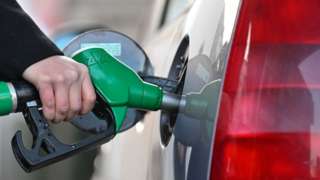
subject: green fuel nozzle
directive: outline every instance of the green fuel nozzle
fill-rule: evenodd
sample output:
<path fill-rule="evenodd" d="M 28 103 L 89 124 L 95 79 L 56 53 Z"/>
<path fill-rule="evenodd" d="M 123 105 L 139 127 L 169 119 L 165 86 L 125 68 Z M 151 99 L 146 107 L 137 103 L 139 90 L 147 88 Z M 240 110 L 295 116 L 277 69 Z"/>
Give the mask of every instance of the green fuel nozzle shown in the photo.
<path fill-rule="evenodd" d="M 126 116 L 127 112 L 127 108 L 134 108 L 148 110 L 165 110 L 173 113 L 180 112 L 193 117 L 202 117 L 210 115 L 210 104 L 206 98 L 209 97 L 209 94 L 215 92 L 219 92 L 221 82 L 220 80 L 214 81 L 207 85 L 198 93 L 190 93 L 186 95 L 180 95 L 166 92 L 157 85 L 143 81 L 136 72 L 116 58 L 111 55 L 103 49 L 99 48 L 91 48 L 89 49 L 81 50 L 73 56 L 75 60 L 86 65 L 89 70 L 91 78 L 99 95 L 108 103 L 112 110 L 115 117 L 117 132 L 119 131 Z"/>
<path fill-rule="evenodd" d="M 6 115 L 10 113 L 15 110 L 15 95 L 12 91 L 12 83 L 0 82 L 0 115 Z"/>
<path fill-rule="evenodd" d="M 132 69 L 111 55 L 103 49 L 99 48 L 91 48 L 89 49 L 81 50 L 74 55 L 73 59 L 80 63 L 84 64 L 88 67 L 91 79 L 98 93 L 111 108 L 113 112 L 116 123 L 116 130 L 119 131 L 126 116 L 127 110 L 129 108 L 135 108 L 149 110 L 157 110 L 161 108 L 162 101 L 164 93 L 160 87 L 143 81 Z"/>
<path fill-rule="evenodd" d="M 102 99 L 105 102 L 110 106 L 114 116 L 116 127 L 116 131 L 118 133 L 125 119 L 128 108 L 133 108 L 147 110 L 154 110 L 164 109 L 171 110 L 176 109 L 179 104 L 179 96 L 178 96 L 164 92 L 160 86 L 143 81 L 136 72 L 116 58 L 109 54 L 108 52 L 101 48 L 90 48 L 86 49 L 82 49 L 74 54 L 72 58 L 76 61 L 87 66 L 90 74 L 91 79 L 95 87 L 97 93 Z M 16 112 L 18 106 L 35 97 L 35 91 L 30 84 L 23 83 L 22 88 L 19 83 L 13 83 L 0 82 L 0 115 L 6 115 L 12 112 Z M 21 99 L 26 99 L 22 103 Z"/>
<path fill-rule="evenodd" d="M 74 54 L 73 59 L 87 66 L 90 74 L 91 79 L 98 95 L 111 108 L 115 122 L 115 133 L 119 132 L 126 117 L 128 108 L 133 108 L 147 110 L 147 111 L 164 110 L 174 112 L 178 111 L 193 116 L 203 116 L 208 106 L 207 102 L 204 98 L 203 94 L 207 94 L 207 92 L 213 91 L 212 87 L 215 88 L 219 87 L 220 81 L 213 83 L 214 86 L 211 85 L 207 87 L 200 93 L 193 93 L 182 96 L 164 91 L 161 87 L 154 84 L 143 81 L 141 77 L 133 70 L 128 66 L 101 48 L 90 48 L 86 49 L 82 49 Z M 0 115 L 10 114 L 8 113 L 15 111 L 21 102 L 16 101 L 20 101 L 21 94 L 24 96 L 29 95 L 35 96 L 30 89 L 30 87 L 25 88 L 26 84 L 22 87 L 16 88 L 17 84 L 12 85 L 11 83 L 0 82 Z"/>

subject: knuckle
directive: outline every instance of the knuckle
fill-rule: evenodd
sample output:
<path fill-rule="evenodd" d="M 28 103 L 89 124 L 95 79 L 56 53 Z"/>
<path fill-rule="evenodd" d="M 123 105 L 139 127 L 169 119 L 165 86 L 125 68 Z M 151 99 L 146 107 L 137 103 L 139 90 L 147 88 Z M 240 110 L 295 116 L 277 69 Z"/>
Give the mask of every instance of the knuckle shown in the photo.
<path fill-rule="evenodd" d="M 52 80 L 51 80 L 50 76 L 44 75 L 40 77 L 39 78 L 39 86 L 41 86 L 41 84 L 46 84 L 51 83 Z"/>
<path fill-rule="evenodd" d="M 64 75 L 60 74 L 58 75 L 56 75 L 54 79 L 54 82 L 59 83 L 64 83 L 66 81 L 66 77 Z"/>
<path fill-rule="evenodd" d="M 78 104 L 73 106 L 69 109 L 74 113 L 78 113 L 81 109 L 80 103 L 78 106 Z"/>
<path fill-rule="evenodd" d="M 54 116 L 54 114 L 46 110 L 44 110 L 44 115 L 47 120 L 53 120 Z"/>
<path fill-rule="evenodd" d="M 87 66 L 83 64 L 79 64 L 79 65 L 81 72 L 87 74 L 89 72 Z"/>
<path fill-rule="evenodd" d="M 41 101 L 44 106 L 48 108 L 53 108 L 55 102 L 54 101 L 54 97 L 52 93 L 50 88 L 44 88 L 39 92 L 40 94 Z"/>
<path fill-rule="evenodd" d="M 90 105 L 91 104 L 95 103 L 96 99 L 96 96 L 93 92 L 93 94 L 87 97 L 87 101 Z"/>
<path fill-rule="evenodd" d="M 72 81 L 70 82 L 77 81 L 79 78 L 79 74 L 76 70 L 70 69 L 65 71 L 65 76 L 67 80 Z"/>
<path fill-rule="evenodd" d="M 51 101 L 49 102 L 53 101 L 53 96 L 51 92 L 51 89 L 47 88 L 43 89 L 40 93 L 41 96 L 42 94 L 43 100 L 46 102 L 48 102 Z"/>
<path fill-rule="evenodd" d="M 47 99 L 51 98 L 51 94 L 50 91 L 51 91 L 50 87 L 41 87 L 40 92 L 43 96 L 44 94 L 44 97 Z"/>
<path fill-rule="evenodd" d="M 66 104 L 61 104 L 63 105 L 59 105 L 57 109 L 60 114 L 66 114 L 69 110 L 69 106 Z"/>
<path fill-rule="evenodd" d="M 45 99 L 43 103 L 46 107 L 51 108 L 55 107 L 54 106 L 54 103 L 53 98 L 47 97 L 47 99 Z"/>

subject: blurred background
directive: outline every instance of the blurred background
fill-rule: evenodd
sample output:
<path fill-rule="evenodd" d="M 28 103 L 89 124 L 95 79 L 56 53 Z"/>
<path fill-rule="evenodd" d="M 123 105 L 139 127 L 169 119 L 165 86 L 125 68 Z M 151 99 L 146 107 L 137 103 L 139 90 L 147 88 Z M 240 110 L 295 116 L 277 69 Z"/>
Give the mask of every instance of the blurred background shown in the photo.
<path fill-rule="evenodd" d="M 78 34 L 86 30 L 96 28 L 105 27 L 125 33 L 141 44 L 157 29 L 157 21 L 153 18 L 160 18 L 152 16 L 154 11 L 161 11 L 165 3 L 165 0 L 82 0 L 21 0 L 18 1 L 25 10 L 48 36 L 57 43 L 60 48 L 64 47 L 68 41 Z M 29 135 L 29 143 L 31 138 L 29 132 L 21 114 L 15 114 L 0 118 L 0 141 L 1 145 L 0 152 L 0 179 L 33 180 L 68 180 L 75 179 L 79 180 L 98 179 L 112 179 L 112 177 L 106 178 L 108 172 L 103 172 L 103 167 L 95 168 L 96 161 L 100 160 L 96 157 L 100 150 L 89 151 L 49 167 L 37 171 L 27 175 L 18 165 L 12 153 L 10 142 L 14 134 L 18 130 L 22 130 L 24 136 Z M 123 135 L 110 143 L 109 147 L 103 148 L 107 151 L 111 149 L 118 151 L 115 147 L 120 143 L 129 142 L 134 143 L 130 138 L 130 133 Z M 71 139 L 76 137 L 78 133 L 70 132 L 58 127 L 59 135 Z M 108 164 L 116 164 L 119 159 L 115 158 Z"/>
<path fill-rule="evenodd" d="M 149 29 L 152 17 L 152 13 L 154 10 L 156 4 L 162 0 L 92 0 L 89 1 L 85 0 L 20 0 L 19 2 L 23 7 L 46 33 L 51 36 L 61 33 L 79 31 L 94 27 L 107 27 L 118 30 L 141 42 Z"/>

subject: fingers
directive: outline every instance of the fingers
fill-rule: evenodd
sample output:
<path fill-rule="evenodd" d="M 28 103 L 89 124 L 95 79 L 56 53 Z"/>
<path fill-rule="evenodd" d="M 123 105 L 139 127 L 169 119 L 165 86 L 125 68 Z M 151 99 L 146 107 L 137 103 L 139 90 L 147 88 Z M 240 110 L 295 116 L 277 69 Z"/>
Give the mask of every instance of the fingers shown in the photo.
<path fill-rule="evenodd" d="M 78 78 L 78 75 L 74 76 L 69 74 L 68 79 L 64 76 L 59 76 L 53 81 L 52 85 L 48 83 L 41 89 L 45 89 L 40 92 L 42 98 L 40 99 L 44 104 L 44 108 L 43 106 L 45 116 L 48 120 L 52 120 L 57 123 L 64 121 L 70 120 L 76 116 L 76 115 L 88 113 L 94 106 L 96 97 L 94 89 L 89 76 L 87 73 L 83 73 L 83 78 Z"/>
<path fill-rule="evenodd" d="M 50 83 L 41 83 L 38 88 L 40 97 L 43 107 L 43 111 L 44 115 L 47 120 L 53 120 L 55 117 L 55 98 L 52 84 Z"/>
<path fill-rule="evenodd" d="M 70 119 L 69 120 L 73 118 L 80 113 L 81 109 L 82 99 L 81 95 L 82 91 L 81 86 L 81 82 L 78 82 L 71 85 L 69 93 L 69 101 L 70 109 L 68 114 L 67 119 Z"/>
<path fill-rule="evenodd" d="M 69 91 L 70 87 L 64 83 L 63 82 L 59 82 L 54 84 L 55 102 L 55 110 L 56 108 L 54 122 L 58 123 L 59 122 L 66 120 L 67 118 L 70 106 L 69 105 Z"/>
<path fill-rule="evenodd" d="M 23 78 L 30 82 L 38 88 L 43 107 L 43 112 L 46 119 L 58 122 L 72 119 L 75 115 L 88 113 L 94 107 L 96 95 L 86 66 L 78 63 L 67 57 L 63 56 L 53 56 L 42 60 L 28 67 L 23 73 Z"/>
<path fill-rule="evenodd" d="M 94 88 L 91 82 L 90 78 L 88 74 L 86 74 L 83 80 L 82 85 L 82 103 L 81 114 L 85 114 L 89 112 L 94 106 L 95 104 L 96 96 Z"/>

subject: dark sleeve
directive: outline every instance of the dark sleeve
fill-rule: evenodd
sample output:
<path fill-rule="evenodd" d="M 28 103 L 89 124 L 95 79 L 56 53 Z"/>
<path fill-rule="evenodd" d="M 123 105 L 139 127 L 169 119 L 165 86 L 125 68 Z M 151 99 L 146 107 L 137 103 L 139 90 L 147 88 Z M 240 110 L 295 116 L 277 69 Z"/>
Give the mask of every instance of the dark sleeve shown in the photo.
<path fill-rule="evenodd" d="M 0 81 L 11 81 L 18 80 L 22 79 L 22 74 L 26 68 L 32 64 L 37 62 L 45 58 L 55 55 L 62 55 L 62 53 L 41 31 L 26 13 L 22 9 L 15 0 L 0 0 Z"/>

